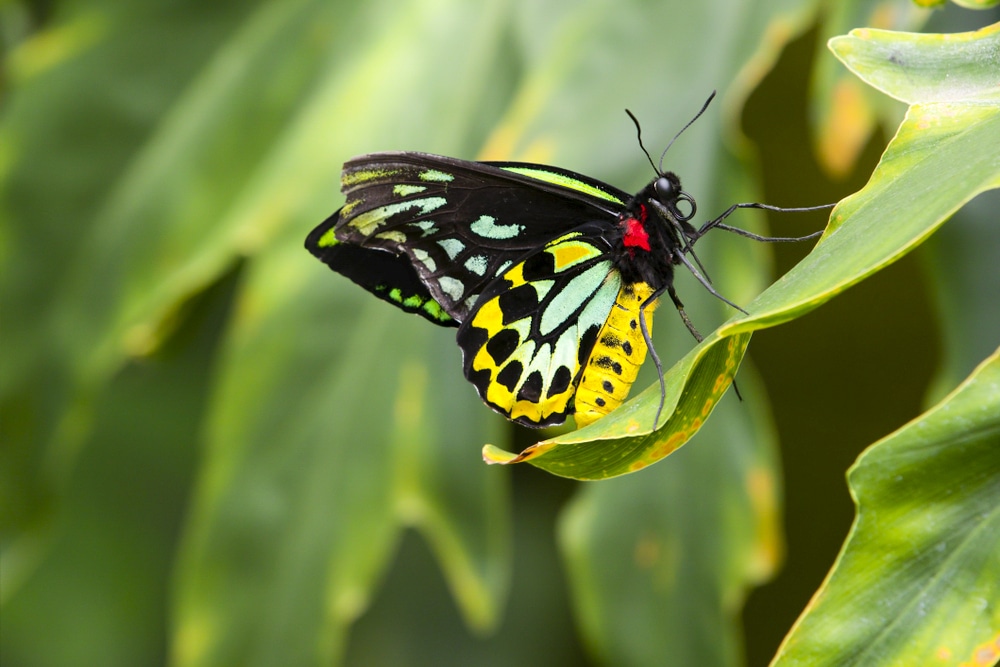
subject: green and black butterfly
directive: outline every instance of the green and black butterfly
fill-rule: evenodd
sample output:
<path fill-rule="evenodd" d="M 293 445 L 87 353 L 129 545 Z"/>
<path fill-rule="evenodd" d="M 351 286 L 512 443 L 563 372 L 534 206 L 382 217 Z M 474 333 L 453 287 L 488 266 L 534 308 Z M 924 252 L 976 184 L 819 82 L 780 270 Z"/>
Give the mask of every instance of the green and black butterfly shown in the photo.
<path fill-rule="evenodd" d="M 681 188 L 679 177 L 652 163 L 657 177 L 635 195 L 562 168 L 517 162 L 474 162 L 415 152 L 384 152 L 354 157 L 343 166 L 342 187 L 348 202 L 307 236 L 306 248 L 330 267 L 386 301 L 440 325 L 458 327 L 457 341 L 463 352 L 465 375 L 490 407 L 519 424 L 537 428 L 561 423 L 572 413 L 581 427 L 609 413 L 624 401 L 649 348 L 660 376 L 662 409 L 663 372 L 650 339 L 652 312 L 660 295 L 668 294 L 692 334 L 701 341 L 673 287 L 674 265 L 684 265 L 713 294 L 738 309 L 710 285 L 692 247 L 709 229 L 720 228 L 762 241 L 800 240 L 762 237 L 722 223 L 737 208 L 788 210 L 756 203 L 737 204 L 697 229 L 690 222 L 696 212 L 695 200 Z"/>

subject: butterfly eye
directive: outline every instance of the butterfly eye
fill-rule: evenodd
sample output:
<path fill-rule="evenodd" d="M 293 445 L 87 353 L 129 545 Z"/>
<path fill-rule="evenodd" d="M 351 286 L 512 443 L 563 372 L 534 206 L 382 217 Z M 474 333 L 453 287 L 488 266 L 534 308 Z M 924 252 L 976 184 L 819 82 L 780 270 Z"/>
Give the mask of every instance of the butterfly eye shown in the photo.
<path fill-rule="evenodd" d="M 662 176 L 655 181 L 654 188 L 660 200 L 666 202 L 675 198 L 678 192 L 678 189 L 674 182 L 666 177 Z"/>

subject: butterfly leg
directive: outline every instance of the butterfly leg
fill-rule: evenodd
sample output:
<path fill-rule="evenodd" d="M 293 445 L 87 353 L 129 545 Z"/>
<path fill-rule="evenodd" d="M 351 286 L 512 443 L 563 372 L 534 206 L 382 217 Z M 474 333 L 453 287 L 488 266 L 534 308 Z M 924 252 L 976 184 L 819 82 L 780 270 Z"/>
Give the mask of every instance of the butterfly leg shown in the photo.
<path fill-rule="evenodd" d="M 680 303 L 675 294 L 672 286 L 668 285 L 657 290 L 646 299 L 639 307 L 639 319 L 640 329 L 645 343 L 656 368 L 659 380 L 661 392 L 660 401 L 653 424 L 653 431 L 658 427 L 660 418 L 665 402 L 665 380 L 661 361 L 653 345 L 647 324 L 646 315 L 646 310 L 648 306 L 656 302 L 665 290 L 669 290 L 676 305 Z M 679 305 L 678 309 L 690 329 L 694 331 L 693 326 Z"/>
<path fill-rule="evenodd" d="M 832 204 L 810 207 L 785 208 L 764 204 L 752 203 L 739 203 L 731 206 L 718 217 L 702 225 L 694 235 L 693 241 L 699 238 L 712 229 L 717 228 L 762 242 L 792 242 L 806 240 L 822 235 L 822 230 L 802 237 L 773 237 L 758 235 L 751 232 L 724 224 L 723 221 L 738 209 L 751 208 L 781 212 L 800 212 L 818 210 L 832 207 Z"/>
<path fill-rule="evenodd" d="M 642 334 L 657 371 L 661 390 L 661 398 L 654 422 L 654 430 L 657 426 L 665 403 L 665 380 L 661 361 L 653 345 L 646 321 L 646 308 L 653 303 L 665 292 L 669 295 L 679 315 L 689 331 L 698 342 L 703 341 L 703 337 L 693 324 L 686 312 L 683 305 L 672 284 L 668 284 L 656 291 L 639 306 L 639 321 Z"/>
<path fill-rule="evenodd" d="M 705 288 L 714 296 L 734 308 L 745 314 L 750 314 L 739 306 L 729 300 L 718 292 L 712 285 L 682 253 L 676 253 L 676 256 Z M 685 315 L 681 316 L 687 321 Z M 675 299 L 675 304 L 679 303 Z M 689 325 L 689 329 L 693 328 Z"/>
<path fill-rule="evenodd" d="M 703 337 L 696 329 L 684 310 L 683 305 L 672 286 L 667 290 L 679 314 L 689 330 L 698 342 L 702 342 Z M 732 383 L 735 392 L 738 399 L 742 402 L 743 398 L 734 379 Z"/>
<path fill-rule="evenodd" d="M 684 306 L 672 285 L 667 285 L 666 290 L 675 306 L 675 308 L 691 334 L 699 343 L 703 341 L 703 337 L 695 327 L 684 309 Z"/>

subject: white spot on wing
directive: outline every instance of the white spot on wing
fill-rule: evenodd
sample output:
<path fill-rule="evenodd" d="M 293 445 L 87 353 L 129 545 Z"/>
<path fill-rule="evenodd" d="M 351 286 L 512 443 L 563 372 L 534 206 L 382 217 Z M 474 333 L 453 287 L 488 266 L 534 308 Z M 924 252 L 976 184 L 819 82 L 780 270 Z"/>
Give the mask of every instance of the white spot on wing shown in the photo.
<path fill-rule="evenodd" d="M 458 255 L 466 247 L 459 239 L 450 238 L 439 240 L 438 245 L 443 249 L 451 260 L 455 260 Z"/>
<path fill-rule="evenodd" d="M 422 230 L 424 236 L 426 236 L 435 233 L 437 229 L 434 222 L 430 221 L 418 221 L 410 224 Z"/>
<path fill-rule="evenodd" d="M 448 203 L 444 197 L 426 197 L 383 206 L 359 214 L 350 219 L 349 225 L 355 228 L 363 235 L 370 236 L 381 226 L 385 224 L 392 216 L 409 211 L 414 208 L 421 209 L 417 215 L 425 215 Z"/>
<path fill-rule="evenodd" d="M 482 215 L 470 225 L 470 230 L 482 237 L 493 239 L 507 239 L 514 238 L 519 235 L 524 228 L 523 225 L 512 224 L 508 225 L 496 224 L 496 220 L 493 216 Z"/>
<path fill-rule="evenodd" d="M 425 251 L 419 248 L 412 248 L 411 252 L 415 258 L 423 264 L 428 270 L 432 272 L 436 271 L 436 263 L 432 257 Z"/>
<path fill-rule="evenodd" d="M 437 280 L 442 291 L 450 297 L 455 302 L 460 301 L 464 290 L 464 286 L 462 282 L 452 277 L 446 276 L 442 276 Z"/>
<path fill-rule="evenodd" d="M 466 261 L 464 265 L 466 269 L 475 274 L 480 276 L 484 276 L 488 268 L 488 261 L 486 256 L 480 255 L 472 256 Z"/>

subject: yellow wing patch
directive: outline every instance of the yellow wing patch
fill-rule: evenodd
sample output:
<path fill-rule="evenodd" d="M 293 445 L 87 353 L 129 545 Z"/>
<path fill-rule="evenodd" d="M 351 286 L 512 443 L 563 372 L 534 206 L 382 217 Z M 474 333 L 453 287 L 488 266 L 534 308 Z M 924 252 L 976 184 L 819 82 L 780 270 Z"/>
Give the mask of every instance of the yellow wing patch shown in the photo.
<path fill-rule="evenodd" d="M 595 249 L 592 245 L 580 242 L 563 242 L 551 249 L 550 252 L 554 259 L 556 272 L 560 272 L 572 267 L 580 262 L 594 257 L 595 253 Z"/>
<path fill-rule="evenodd" d="M 573 399 L 580 377 L 581 359 L 593 344 L 621 288 L 621 278 L 599 248 L 570 234 L 547 244 L 546 248 L 506 271 L 494 296 L 481 300 L 459 333 L 459 342 L 466 354 L 466 373 L 487 403 L 510 419 L 529 426 L 559 424 L 572 411 Z M 581 345 L 588 346 L 582 356 Z"/>

